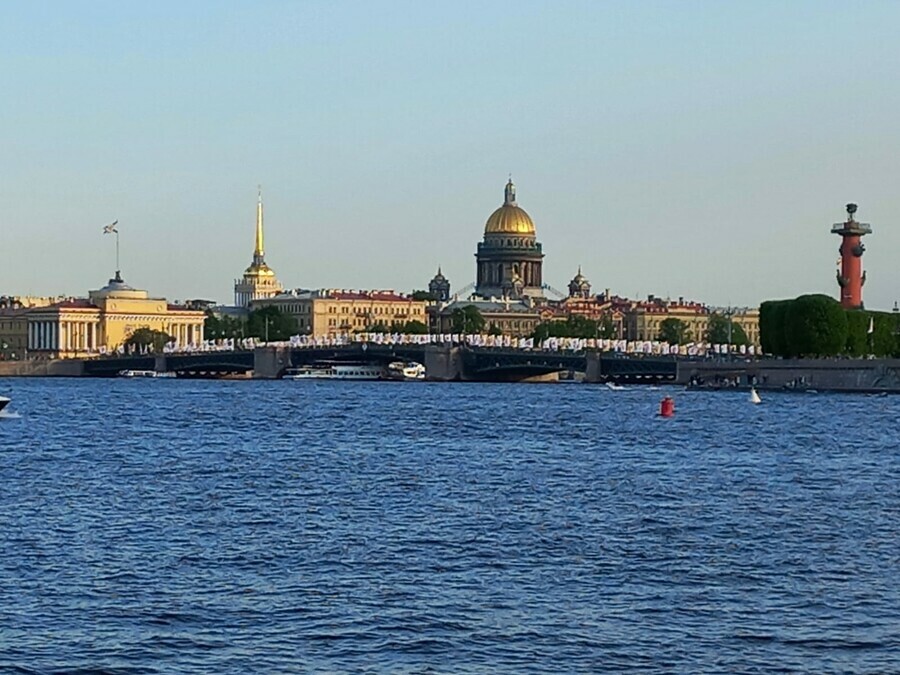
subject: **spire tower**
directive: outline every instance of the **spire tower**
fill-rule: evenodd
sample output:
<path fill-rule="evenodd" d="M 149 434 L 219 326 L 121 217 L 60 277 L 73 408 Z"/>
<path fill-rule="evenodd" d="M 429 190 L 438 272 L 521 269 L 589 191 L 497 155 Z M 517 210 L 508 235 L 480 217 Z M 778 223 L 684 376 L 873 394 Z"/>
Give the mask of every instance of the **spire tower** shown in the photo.
<path fill-rule="evenodd" d="M 254 265 L 265 265 L 264 256 L 265 255 L 264 248 L 263 217 L 263 204 L 261 192 L 261 186 L 258 186 L 258 198 L 256 219 L 255 246 L 253 259 Z"/>
<path fill-rule="evenodd" d="M 282 286 L 278 281 L 273 270 L 266 264 L 265 259 L 263 224 L 263 206 L 261 190 L 259 185 L 256 215 L 255 238 L 254 250 L 251 264 L 245 271 L 242 278 L 235 280 L 235 306 L 247 308 L 253 300 L 271 297 L 282 291 Z"/>

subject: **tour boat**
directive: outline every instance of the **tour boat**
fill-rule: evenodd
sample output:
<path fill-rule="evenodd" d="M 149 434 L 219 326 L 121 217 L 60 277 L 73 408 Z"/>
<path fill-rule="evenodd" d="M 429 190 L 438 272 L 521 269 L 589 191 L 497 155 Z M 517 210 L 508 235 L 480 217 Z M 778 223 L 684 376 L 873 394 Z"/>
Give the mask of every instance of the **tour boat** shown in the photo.
<path fill-rule="evenodd" d="M 393 380 L 407 381 L 414 380 L 424 380 L 426 375 L 426 370 L 424 366 L 417 362 L 409 362 L 398 361 L 388 364 L 386 371 L 386 378 Z"/>
<path fill-rule="evenodd" d="M 384 370 L 381 365 L 350 363 L 331 363 L 329 364 L 316 364 L 289 369 L 284 375 L 285 379 L 299 380 L 316 379 L 351 380 L 380 380 L 384 375 Z"/>
<path fill-rule="evenodd" d="M 11 401 L 12 400 L 6 397 L 0 396 L 0 411 L 2 411 Z"/>
<path fill-rule="evenodd" d="M 176 377 L 176 373 L 172 372 L 159 372 L 152 370 L 128 369 L 119 371 L 118 376 L 128 378 L 172 378 Z"/>
<path fill-rule="evenodd" d="M 756 404 L 761 403 L 761 399 L 757 392 L 755 388 L 751 388 L 750 395 L 749 399 L 751 403 Z"/>

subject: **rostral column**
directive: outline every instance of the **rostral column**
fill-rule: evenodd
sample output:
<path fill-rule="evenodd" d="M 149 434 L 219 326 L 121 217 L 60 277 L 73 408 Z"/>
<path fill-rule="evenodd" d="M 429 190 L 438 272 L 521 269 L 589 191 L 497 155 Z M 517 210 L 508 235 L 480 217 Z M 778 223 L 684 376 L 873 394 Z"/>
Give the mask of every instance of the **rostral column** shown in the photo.
<path fill-rule="evenodd" d="M 839 249 L 841 269 L 837 273 L 837 279 L 840 289 L 840 301 L 842 306 L 848 309 L 859 308 L 863 307 L 862 296 L 862 288 L 866 279 L 866 275 L 862 268 L 862 256 L 865 250 L 865 246 L 861 241 L 861 237 L 872 232 L 870 224 L 857 222 L 854 218 L 857 208 L 856 204 L 850 203 L 845 206 L 849 217 L 846 222 L 833 225 L 831 232 L 841 236 L 842 242 Z"/>

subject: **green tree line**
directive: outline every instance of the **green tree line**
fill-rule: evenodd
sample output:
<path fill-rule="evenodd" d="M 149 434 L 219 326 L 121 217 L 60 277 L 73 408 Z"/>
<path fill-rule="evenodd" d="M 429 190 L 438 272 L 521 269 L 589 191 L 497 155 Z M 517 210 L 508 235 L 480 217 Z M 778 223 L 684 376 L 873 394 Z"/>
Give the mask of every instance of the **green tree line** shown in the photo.
<path fill-rule="evenodd" d="M 859 357 L 872 354 L 879 357 L 900 356 L 900 341 L 897 336 L 900 329 L 900 315 L 888 312 L 877 312 L 860 309 L 845 310 L 835 298 L 819 294 L 810 294 L 787 300 L 776 300 L 763 302 L 760 307 L 760 342 L 764 353 L 785 357 L 840 356 Z"/>
<path fill-rule="evenodd" d="M 249 312 L 246 320 L 227 316 L 216 316 L 209 310 L 204 323 L 204 338 L 211 340 L 229 338 L 240 339 L 252 337 L 262 340 L 277 341 L 285 341 L 299 332 L 296 318 L 274 306 L 270 306 Z"/>

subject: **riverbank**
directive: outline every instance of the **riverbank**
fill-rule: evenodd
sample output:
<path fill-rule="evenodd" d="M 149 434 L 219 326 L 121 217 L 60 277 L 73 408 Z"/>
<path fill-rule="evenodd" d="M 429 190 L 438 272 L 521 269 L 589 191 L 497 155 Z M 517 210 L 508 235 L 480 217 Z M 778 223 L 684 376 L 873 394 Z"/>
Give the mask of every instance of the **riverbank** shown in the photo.
<path fill-rule="evenodd" d="M 679 362 L 678 382 L 692 387 L 710 389 L 747 388 L 754 386 L 762 390 L 824 391 L 854 393 L 900 393 L 900 359 L 764 359 L 740 361 Z"/>

